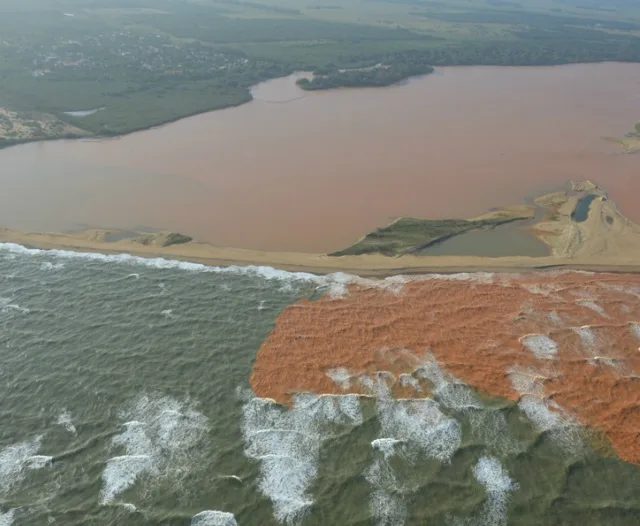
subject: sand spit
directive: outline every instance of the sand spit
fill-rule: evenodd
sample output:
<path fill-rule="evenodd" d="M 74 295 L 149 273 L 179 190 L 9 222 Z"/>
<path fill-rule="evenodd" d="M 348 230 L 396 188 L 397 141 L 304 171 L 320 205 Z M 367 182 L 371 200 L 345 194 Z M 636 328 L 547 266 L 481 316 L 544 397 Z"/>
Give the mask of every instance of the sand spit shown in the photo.
<path fill-rule="evenodd" d="M 518 402 L 537 419 L 541 432 L 557 427 L 555 420 L 566 414 L 569 425 L 572 421 L 603 431 L 623 459 L 640 465 L 640 341 L 638 327 L 640 316 L 640 276 L 575 272 L 550 272 L 515 275 L 476 275 L 420 277 L 406 283 L 400 292 L 352 285 L 348 294 L 339 298 L 325 297 L 317 301 L 304 300 L 285 310 L 277 321 L 276 327 L 259 351 L 250 382 L 256 394 L 288 405 L 294 392 L 369 394 L 381 375 L 397 397 L 419 398 L 439 390 L 433 375 L 422 374 L 434 359 L 445 371 L 478 390 Z"/>
<path fill-rule="evenodd" d="M 155 232 L 128 230 L 96 229 L 68 233 L 56 232 L 49 233 L 27 232 L 0 228 L 0 243 L 10 243 L 46 250 L 59 250 L 84 253 L 125 254 L 147 258 L 160 258 L 185 261 L 218 267 L 243 266 L 264 266 L 286 271 L 325 274 L 343 272 L 364 277 L 383 277 L 401 274 L 452 273 L 488 271 L 504 272 L 555 268 L 559 267 L 577 270 L 629 272 L 640 272 L 640 227 L 621 214 L 613 201 L 609 200 L 604 189 L 589 181 L 571 182 L 566 190 L 544 195 L 536 199 L 537 210 L 543 214 L 542 220 L 531 226 L 531 231 L 550 247 L 552 255 L 543 257 L 515 256 L 503 257 L 465 256 L 423 256 L 406 254 L 391 257 L 378 253 L 336 256 L 321 254 L 290 252 L 271 252 L 219 246 L 194 240 L 190 236 L 173 232 Z M 498 217 L 530 216 L 533 210 L 531 206 L 517 205 L 488 213 L 476 219 L 494 219 Z M 583 198 L 590 198 L 588 214 L 584 220 L 576 219 L 576 211 Z"/>
<path fill-rule="evenodd" d="M 290 272 L 306 272 L 323 275 L 339 272 L 344 272 L 366 277 L 383 277 L 401 274 L 453 273 L 489 271 L 504 272 L 554 268 L 558 267 L 577 270 L 629 272 L 640 272 L 640 251 L 621 249 L 591 256 L 568 257 L 564 256 L 534 257 L 500 257 L 496 258 L 471 256 L 412 256 L 388 257 L 381 255 L 369 255 L 334 257 L 321 254 L 286 252 L 265 252 L 253 250 L 218 246 L 207 243 L 195 241 L 167 246 L 163 244 L 171 233 L 161 233 L 151 236 L 147 233 L 139 233 L 144 243 L 134 238 L 125 238 L 109 242 L 109 237 L 128 234 L 120 231 L 98 229 L 69 233 L 48 233 L 26 232 L 0 228 L 0 243 L 9 243 L 46 250 L 59 250 L 82 253 L 125 254 L 146 258 L 159 258 L 184 261 L 219 267 L 242 266 L 267 266 Z"/>

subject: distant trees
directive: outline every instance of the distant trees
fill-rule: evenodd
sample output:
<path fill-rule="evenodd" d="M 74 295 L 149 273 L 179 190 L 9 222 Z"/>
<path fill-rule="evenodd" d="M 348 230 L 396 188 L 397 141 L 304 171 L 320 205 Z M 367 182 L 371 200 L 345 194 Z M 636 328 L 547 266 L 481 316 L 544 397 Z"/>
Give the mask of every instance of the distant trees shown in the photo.
<path fill-rule="evenodd" d="M 640 122 L 638 122 L 635 126 L 636 133 L 640 134 Z"/>
<path fill-rule="evenodd" d="M 420 54 L 410 53 L 404 53 L 382 58 L 383 61 L 371 66 L 352 69 L 339 69 L 334 66 L 328 66 L 314 71 L 314 78 L 310 80 L 305 78 L 298 81 L 298 85 L 304 90 L 319 90 L 343 87 L 378 87 L 391 85 L 412 76 L 423 75 L 433 72 L 433 67 L 424 61 Z"/>

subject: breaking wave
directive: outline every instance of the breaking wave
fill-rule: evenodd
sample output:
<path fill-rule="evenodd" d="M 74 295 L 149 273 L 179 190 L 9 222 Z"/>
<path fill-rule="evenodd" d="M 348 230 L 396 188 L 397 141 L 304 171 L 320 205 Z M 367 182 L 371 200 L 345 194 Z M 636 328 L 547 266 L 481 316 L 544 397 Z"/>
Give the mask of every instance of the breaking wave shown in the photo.
<path fill-rule="evenodd" d="M 460 519 L 454 522 L 460 526 L 505 526 L 508 522 L 507 518 L 508 506 L 508 500 L 511 493 L 517 490 L 519 486 L 515 481 L 511 479 L 506 471 L 502 466 L 498 459 L 491 457 L 481 457 L 475 467 L 473 473 L 475 478 L 484 488 L 486 492 L 486 499 L 482 510 L 477 517 L 466 519 Z"/>
<path fill-rule="evenodd" d="M 0 512 L 0 526 L 10 526 L 12 525 L 16 515 L 16 509 L 10 509 L 10 510 L 4 513 Z"/>
<path fill-rule="evenodd" d="M 77 431 L 72 421 L 72 416 L 65 408 L 58 417 L 57 424 L 63 426 L 66 430 L 74 435 L 77 435 Z"/>
<path fill-rule="evenodd" d="M 313 502 L 308 490 L 316 478 L 321 444 L 332 435 L 331 426 L 339 425 L 352 427 L 360 425 L 363 420 L 359 398 L 355 395 L 336 396 L 305 394 L 297 394 L 292 409 L 286 409 L 267 399 L 253 398 L 244 405 L 243 430 L 246 456 L 260 462 L 259 490 L 272 501 L 275 518 L 283 524 L 297 524 L 306 514 Z"/>
<path fill-rule="evenodd" d="M 11 445 L 6 447 L 0 451 L 0 496 L 7 495 L 16 485 L 22 481 L 26 474 L 26 469 L 39 469 L 50 465 L 51 457 L 39 456 L 34 456 L 41 447 L 42 436 L 37 436 L 31 440 Z"/>
<path fill-rule="evenodd" d="M 198 515 L 193 516 L 191 521 L 190 526 L 237 526 L 236 520 L 233 514 L 226 512 L 210 510 L 206 510 L 197 514 Z"/>
<path fill-rule="evenodd" d="M 415 371 L 418 376 L 428 381 L 432 385 L 435 399 L 448 410 L 469 420 L 472 434 L 479 442 L 485 444 L 492 451 L 497 454 L 502 455 L 520 450 L 522 445 L 511 435 L 505 415 L 498 409 L 486 407 L 472 388 L 449 373 L 442 370 L 434 356 L 430 353 L 426 353 L 426 362 Z"/>
<path fill-rule="evenodd" d="M 120 417 L 123 422 L 123 431 L 112 438 L 112 447 L 125 453 L 112 457 L 107 462 L 102 476 L 103 488 L 101 495 L 101 504 L 110 504 L 122 493 L 134 485 L 142 476 L 155 477 L 170 477 L 179 472 L 184 472 L 184 467 L 189 464 L 188 450 L 202 439 L 208 427 L 207 418 L 187 404 L 168 397 L 154 399 L 143 395 L 126 409 L 120 412 Z"/>
<path fill-rule="evenodd" d="M 514 367 L 508 370 L 508 374 L 514 389 L 520 393 L 519 407 L 524 412 L 538 432 L 545 433 L 549 436 L 550 440 L 568 454 L 581 455 L 585 450 L 585 444 L 583 431 L 576 421 L 565 411 L 553 401 L 545 397 L 544 381 L 553 376 L 553 372 L 544 374 L 533 368 Z"/>
<path fill-rule="evenodd" d="M 556 342 L 548 336 L 543 334 L 531 334 L 525 336 L 520 339 L 520 342 L 532 352 L 538 358 L 546 359 L 551 358 L 557 354 L 558 350 L 558 346 Z"/>
<path fill-rule="evenodd" d="M 411 465 L 420 454 L 447 463 L 460 445 L 462 433 L 459 422 L 443 413 L 437 401 L 429 399 L 393 399 L 387 380 L 389 373 L 383 372 L 378 374 L 375 381 L 370 379 L 376 396 L 377 413 L 380 426 L 379 438 L 371 442 L 372 449 L 381 453 L 374 456 L 373 463 L 364 471 L 364 476 L 372 487 L 370 498 L 370 511 L 374 519 L 374 523 L 381 526 L 401 526 L 405 522 L 407 515 L 407 507 L 402 496 L 398 494 L 399 484 L 394 470 L 389 461 L 391 457 L 397 454 Z"/>

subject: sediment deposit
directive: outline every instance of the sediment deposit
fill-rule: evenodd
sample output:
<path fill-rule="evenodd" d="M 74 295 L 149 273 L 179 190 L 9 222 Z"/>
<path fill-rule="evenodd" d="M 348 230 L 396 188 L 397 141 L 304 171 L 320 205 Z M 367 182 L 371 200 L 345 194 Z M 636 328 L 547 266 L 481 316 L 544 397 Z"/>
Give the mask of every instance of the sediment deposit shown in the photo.
<path fill-rule="evenodd" d="M 447 372 L 482 392 L 518 402 L 526 412 L 548 419 L 561 418 L 603 431 L 624 460 L 640 465 L 640 275 L 569 272 L 556 272 L 515 275 L 477 274 L 420 277 L 403 283 L 396 281 L 379 282 L 370 286 L 355 285 L 340 295 L 330 293 L 318 301 L 303 300 L 284 311 L 258 354 L 251 381 L 255 394 L 287 404 L 294 392 L 375 394 L 375 382 L 385 382 L 398 397 L 429 397 L 434 389 L 432 378 L 424 372 L 434 360 Z"/>

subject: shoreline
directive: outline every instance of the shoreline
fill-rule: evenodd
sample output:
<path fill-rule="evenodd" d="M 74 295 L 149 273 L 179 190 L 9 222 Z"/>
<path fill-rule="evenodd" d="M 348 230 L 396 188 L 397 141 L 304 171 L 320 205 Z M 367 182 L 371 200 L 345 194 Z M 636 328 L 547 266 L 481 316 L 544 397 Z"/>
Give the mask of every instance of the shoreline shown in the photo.
<path fill-rule="evenodd" d="M 109 242 L 103 239 L 114 231 L 93 230 L 73 234 L 25 232 L 0 228 L 0 243 L 19 245 L 23 247 L 44 250 L 56 250 L 79 253 L 113 255 L 129 255 L 146 259 L 159 258 L 200 264 L 212 267 L 268 267 L 287 272 L 301 272 L 318 275 L 324 275 L 341 272 L 362 277 L 383 278 L 396 275 L 436 274 L 449 274 L 471 272 L 527 272 L 551 270 L 565 270 L 622 273 L 640 273 L 640 260 L 634 256 L 600 256 L 571 258 L 554 256 L 538 257 L 517 256 L 511 257 L 447 256 L 420 256 L 406 255 L 394 257 L 378 255 L 366 255 L 333 257 L 322 254 L 287 252 L 264 252 L 255 250 L 223 247 L 197 241 L 170 246 L 144 245 L 131 239 Z"/>
<path fill-rule="evenodd" d="M 300 71 L 293 71 L 287 75 L 267 78 L 249 87 L 249 98 L 239 102 L 188 113 L 180 116 L 166 119 L 152 125 L 133 127 L 127 131 L 108 134 L 104 134 L 88 132 L 84 135 L 72 137 L 64 136 L 54 136 L 18 139 L 14 141 L 9 141 L 5 139 L 0 139 L 0 151 L 11 147 L 25 144 L 67 140 L 71 141 L 86 140 L 97 140 L 95 141 L 118 139 L 137 133 L 164 127 L 182 120 L 210 113 L 242 106 L 257 100 L 253 95 L 253 89 L 262 84 L 291 76 Z M 439 70 L 454 68 L 476 68 L 480 67 L 525 68 L 529 69 L 542 68 L 556 68 L 580 65 L 615 64 L 640 64 L 640 62 L 613 60 L 604 60 L 593 62 L 570 62 L 555 64 L 492 65 L 488 64 L 454 65 L 439 66 L 433 65 L 434 70 L 430 73 L 408 76 L 396 82 L 385 85 L 355 86 L 351 87 L 347 86 L 307 90 L 301 90 L 305 94 L 297 100 L 304 98 L 314 91 L 320 92 L 333 91 L 343 89 L 384 89 L 403 85 L 412 79 L 427 76 L 435 73 Z M 57 115 L 55 116 L 63 122 L 68 122 Z"/>

